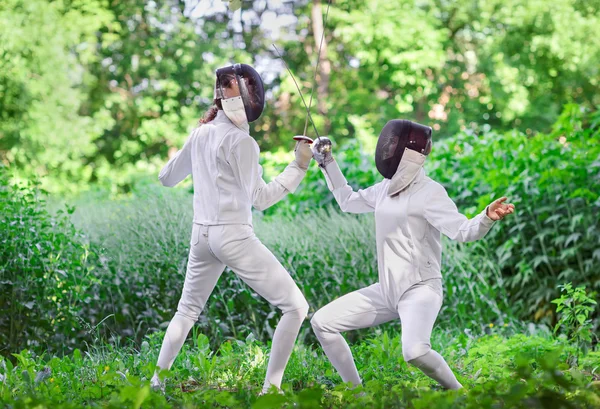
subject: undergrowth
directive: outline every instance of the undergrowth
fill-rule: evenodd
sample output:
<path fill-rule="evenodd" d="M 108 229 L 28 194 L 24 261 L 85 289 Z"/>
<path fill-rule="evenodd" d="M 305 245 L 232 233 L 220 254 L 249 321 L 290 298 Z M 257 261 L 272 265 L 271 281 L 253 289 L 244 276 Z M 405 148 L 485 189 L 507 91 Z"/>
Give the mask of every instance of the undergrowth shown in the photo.
<path fill-rule="evenodd" d="M 514 335 L 514 329 L 503 327 L 492 329 L 490 334 L 478 337 L 464 333 L 453 336 L 436 331 L 432 344 L 446 359 L 465 388 L 459 391 L 442 391 L 433 381 L 403 361 L 399 334 L 384 332 L 353 345 L 352 349 L 363 380 L 363 387 L 353 390 L 343 384 L 321 351 L 302 344 L 297 345 L 286 370 L 282 395 L 275 393 L 257 398 L 264 378 L 268 347 L 251 337 L 243 341 L 225 342 L 216 350 L 211 349 L 208 337 L 195 332 L 175 362 L 171 371 L 166 372 L 167 386 L 164 395 L 150 389 L 148 380 L 153 373 L 162 334 L 157 333 L 145 339 L 140 348 L 131 348 L 108 345 L 90 348 L 87 352 L 75 351 L 72 355 L 59 358 L 48 354 L 36 355 L 25 351 L 16 355 L 16 365 L 7 360 L 0 361 L 0 398 L 6 406 L 16 408 L 77 408 L 83 406 L 97 408 L 190 408 L 194 407 L 235 408 L 460 408 L 597 408 L 600 404 L 600 352 L 590 352 L 575 366 L 568 366 L 569 358 L 576 350 L 564 337 L 554 338 L 543 332 Z"/>

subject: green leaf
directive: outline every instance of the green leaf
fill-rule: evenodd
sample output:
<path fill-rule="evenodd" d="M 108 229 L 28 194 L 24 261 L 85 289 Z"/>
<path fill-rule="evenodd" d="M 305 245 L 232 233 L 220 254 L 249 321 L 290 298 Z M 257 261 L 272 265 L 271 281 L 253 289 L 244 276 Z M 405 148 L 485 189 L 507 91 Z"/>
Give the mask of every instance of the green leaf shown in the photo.
<path fill-rule="evenodd" d="M 140 408 L 143 403 L 148 397 L 150 394 L 150 387 L 149 385 L 145 385 L 139 389 L 134 401 L 133 406 L 131 406 L 135 409 L 140 409 Z"/>

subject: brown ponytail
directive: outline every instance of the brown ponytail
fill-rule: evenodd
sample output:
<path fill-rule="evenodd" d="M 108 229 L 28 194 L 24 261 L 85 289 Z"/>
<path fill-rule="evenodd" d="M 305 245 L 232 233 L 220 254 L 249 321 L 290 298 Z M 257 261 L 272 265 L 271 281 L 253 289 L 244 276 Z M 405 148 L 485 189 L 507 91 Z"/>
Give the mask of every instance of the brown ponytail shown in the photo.
<path fill-rule="evenodd" d="M 220 99 L 214 99 L 213 104 L 205 113 L 203 117 L 199 121 L 199 125 L 205 124 L 214 120 L 219 110 L 223 110 Z M 230 88 L 232 82 L 235 78 L 235 75 L 224 73 L 220 77 L 221 86 L 225 88 Z"/>
<path fill-rule="evenodd" d="M 212 106 L 206 111 L 204 115 L 199 121 L 199 125 L 205 124 L 214 120 L 218 112 L 218 111 L 222 109 L 221 101 L 216 99 L 215 99 Z"/>

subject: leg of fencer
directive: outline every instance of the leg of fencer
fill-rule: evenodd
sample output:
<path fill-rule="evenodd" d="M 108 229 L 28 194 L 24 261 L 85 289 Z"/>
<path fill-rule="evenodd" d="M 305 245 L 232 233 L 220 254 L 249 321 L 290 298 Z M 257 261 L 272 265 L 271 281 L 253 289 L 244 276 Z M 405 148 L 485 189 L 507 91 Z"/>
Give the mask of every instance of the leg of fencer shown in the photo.
<path fill-rule="evenodd" d="M 195 224 L 192 231 L 192 238 L 184 284 L 177 311 L 167 329 L 159 355 L 157 363 L 157 370 L 151 381 L 152 387 L 156 389 L 164 389 L 164 382 L 160 381 L 158 374 L 159 370 L 170 369 L 176 357 L 181 349 L 190 330 L 198 318 L 225 267 L 212 253 L 208 245 L 207 236 L 202 232 L 206 232 L 206 228 Z"/>
<path fill-rule="evenodd" d="M 459 389 L 463 387 L 458 381 L 456 377 L 446 362 L 440 354 L 433 350 L 430 350 L 425 354 L 413 359 L 408 362 L 421 370 L 424 374 L 437 381 L 442 386 L 447 389 Z"/>
<path fill-rule="evenodd" d="M 350 349 L 341 332 L 380 325 L 398 317 L 396 312 L 389 310 L 385 304 L 379 284 L 375 284 L 345 295 L 329 303 L 314 314 L 311 320 L 312 327 L 325 353 L 342 378 L 343 382 L 349 382 L 356 386 L 362 384 Z"/>
<path fill-rule="evenodd" d="M 301 326 L 308 312 L 308 303 L 299 309 L 287 312 L 283 314 L 278 324 L 274 333 L 265 379 L 263 386 L 262 393 L 266 393 L 272 385 L 280 389 L 284 372 L 294 347 Z"/>
<path fill-rule="evenodd" d="M 422 285 L 408 290 L 402 297 L 398 305 L 398 312 L 400 316 L 402 328 L 402 347 L 405 361 L 420 369 L 423 373 L 440 383 L 445 389 L 458 389 L 462 387 L 444 359 L 435 351 L 431 349 L 430 340 L 431 333 L 442 303 L 442 297 L 428 286 Z"/>
<path fill-rule="evenodd" d="M 249 226 L 234 229 L 228 225 L 218 230 L 222 236 L 217 240 L 224 244 L 216 252 L 217 256 L 227 264 L 247 285 L 273 305 L 281 310 L 283 314 L 276 328 L 273 338 L 265 380 L 262 393 L 266 392 L 272 385 L 280 389 L 286 365 L 291 354 L 301 326 L 307 315 L 308 309 L 308 304 L 304 296 L 290 275 L 276 258 L 260 241 Z"/>
<path fill-rule="evenodd" d="M 160 351 L 157 366 L 161 369 L 170 369 L 177 355 L 182 347 L 189 332 L 195 322 L 195 320 L 177 313 L 176 314 L 169 324 Z"/>
<path fill-rule="evenodd" d="M 361 379 L 359 375 L 349 346 L 344 337 L 338 332 L 330 332 L 324 329 L 318 316 L 316 313 L 311 320 L 311 324 L 314 332 L 328 358 L 341 377 L 344 383 L 350 382 L 355 386 L 361 385 Z"/>

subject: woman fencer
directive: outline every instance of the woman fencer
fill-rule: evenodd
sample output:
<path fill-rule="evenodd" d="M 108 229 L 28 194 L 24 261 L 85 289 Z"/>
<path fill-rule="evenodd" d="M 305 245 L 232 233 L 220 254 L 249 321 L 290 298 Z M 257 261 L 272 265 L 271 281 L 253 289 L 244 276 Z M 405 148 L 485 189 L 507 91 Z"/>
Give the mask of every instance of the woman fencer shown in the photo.
<path fill-rule="evenodd" d="M 157 363 L 158 369 L 151 381 L 153 389 L 164 388 L 164 382 L 159 377 L 158 370 L 170 368 L 192 326 L 196 322 L 226 265 L 255 291 L 273 305 L 279 308 L 283 314 L 275 330 L 262 394 L 272 385 L 279 388 L 300 327 L 308 312 L 307 301 L 290 275 L 271 252 L 256 237 L 253 230 L 251 207 L 262 210 L 278 202 L 289 193 L 294 192 L 305 175 L 313 154 L 307 141 L 297 141 L 294 159 L 274 180 L 267 184 L 262 180 L 262 168 L 259 164 L 259 146 L 249 134 L 249 123 L 258 119 L 264 109 L 264 89 L 262 79 L 251 66 L 243 64 L 235 64 L 216 71 L 214 105 L 206 114 L 180 150 L 161 170 L 159 178 L 163 185 L 172 187 L 191 174 L 193 179 L 194 194 L 193 201 L 194 212 L 193 225 L 187 269 L 181 297 L 175 314 L 167 329 Z"/>
<path fill-rule="evenodd" d="M 368 188 L 354 192 L 341 172 L 331 153 L 331 142 L 326 138 L 317 139 L 313 145 L 313 153 L 326 178 L 327 183 L 342 211 L 352 213 L 375 212 L 377 257 L 379 282 L 336 299 L 316 312 L 311 320 L 312 327 L 326 354 L 345 382 L 357 385 L 361 383 L 350 349 L 340 332 L 376 326 L 400 317 L 402 350 L 405 361 L 415 366 L 449 390 L 462 387 L 445 361 L 430 345 L 430 337 L 434 323 L 442 304 L 441 259 L 441 234 L 461 242 L 478 240 L 485 236 L 494 223 L 514 211 L 513 204 L 505 204 L 505 196 L 493 202 L 482 212 L 470 220 L 459 212 L 443 186 L 426 176 L 422 166 L 431 149 L 431 128 L 406 120 L 392 120 L 387 123 L 380 134 L 375 153 L 376 165 L 384 180 Z"/>

